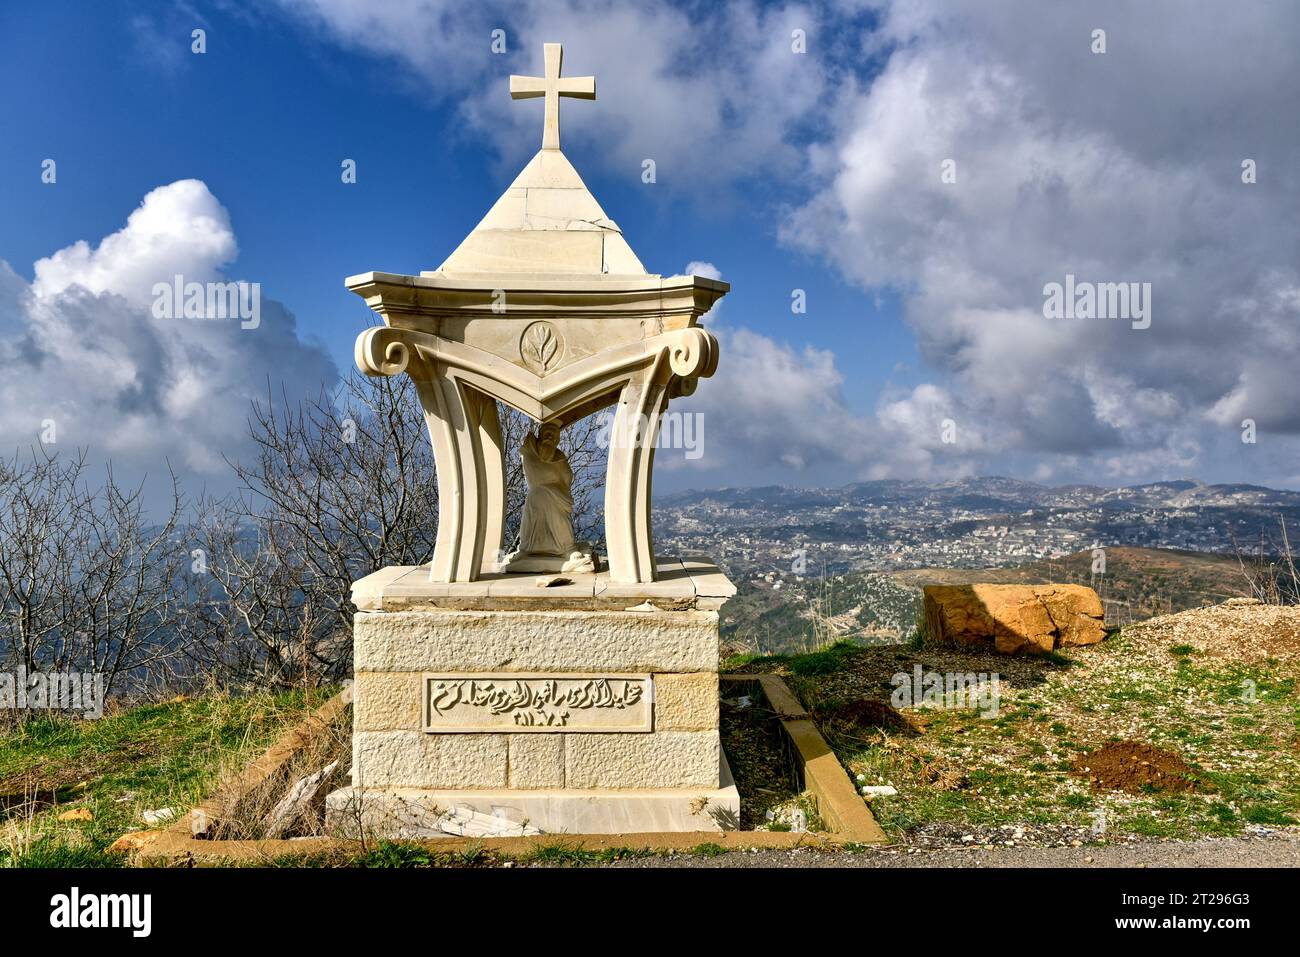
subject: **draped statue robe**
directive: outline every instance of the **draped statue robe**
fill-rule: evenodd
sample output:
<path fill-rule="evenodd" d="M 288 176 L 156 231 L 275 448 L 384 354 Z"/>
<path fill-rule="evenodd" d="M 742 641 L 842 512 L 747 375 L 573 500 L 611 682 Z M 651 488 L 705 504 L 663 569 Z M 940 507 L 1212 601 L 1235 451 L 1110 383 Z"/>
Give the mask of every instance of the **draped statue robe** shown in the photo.
<path fill-rule="evenodd" d="M 575 546 L 572 528 L 573 500 L 571 490 L 573 472 L 564 454 L 556 447 L 548 458 L 544 458 L 537 435 L 529 434 L 522 442 L 521 457 L 527 487 L 520 529 L 520 554 L 569 555 Z"/>

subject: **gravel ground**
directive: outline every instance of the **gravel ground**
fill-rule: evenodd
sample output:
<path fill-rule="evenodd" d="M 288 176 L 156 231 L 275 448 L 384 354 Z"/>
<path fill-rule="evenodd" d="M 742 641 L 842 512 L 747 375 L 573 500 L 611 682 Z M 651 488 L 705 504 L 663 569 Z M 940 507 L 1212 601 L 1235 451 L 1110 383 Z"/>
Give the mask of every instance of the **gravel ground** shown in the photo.
<path fill-rule="evenodd" d="M 713 857 L 683 855 L 625 860 L 607 866 L 618 867 L 758 868 L 849 867 L 879 868 L 1068 867 L 1300 867 L 1300 828 L 1287 828 L 1230 838 L 1210 838 L 1185 842 L 1147 841 L 1077 847 L 1014 847 L 925 849 L 892 847 L 871 848 L 856 852 L 815 850 L 811 848 L 782 851 L 733 852 Z"/>

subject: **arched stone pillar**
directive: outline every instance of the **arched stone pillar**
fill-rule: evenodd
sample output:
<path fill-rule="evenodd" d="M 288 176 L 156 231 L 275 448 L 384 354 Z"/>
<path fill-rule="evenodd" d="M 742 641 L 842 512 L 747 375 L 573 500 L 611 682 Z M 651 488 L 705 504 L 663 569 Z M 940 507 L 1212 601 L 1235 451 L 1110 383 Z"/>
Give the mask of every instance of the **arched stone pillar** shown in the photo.
<path fill-rule="evenodd" d="M 565 424 L 617 397 L 608 453 L 605 498 L 606 548 L 610 579 L 622 583 L 651 582 L 656 577 L 651 518 L 652 474 L 662 415 L 672 397 L 691 393 L 696 379 L 714 374 L 718 356 L 716 339 L 696 326 L 664 333 L 590 357 L 542 378 L 460 343 L 450 343 L 433 334 L 386 326 L 363 332 L 356 343 L 357 366 L 369 375 L 409 374 L 416 386 L 434 451 L 439 491 L 438 534 L 429 578 L 437 582 L 475 581 L 497 560 L 504 523 L 506 462 L 496 401 L 512 405 L 539 422 L 558 421 Z"/>

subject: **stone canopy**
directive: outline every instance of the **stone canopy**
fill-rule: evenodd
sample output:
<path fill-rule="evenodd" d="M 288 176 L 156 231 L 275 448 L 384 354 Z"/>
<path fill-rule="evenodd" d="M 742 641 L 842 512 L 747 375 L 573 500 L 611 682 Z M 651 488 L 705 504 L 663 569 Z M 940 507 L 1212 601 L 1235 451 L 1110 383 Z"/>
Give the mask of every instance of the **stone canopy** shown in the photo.
<path fill-rule="evenodd" d="M 559 147 L 558 97 L 595 98 L 594 78 L 560 78 L 560 45 L 546 44 L 546 77 L 511 77 L 515 98 L 545 97 L 544 144 L 467 237 L 437 269 L 412 276 L 368 271 L 345 281 L 386 324 L 364 331 L 356 341 L 355 362 L 367 375 L 409 374 L 416 385 L 434 449 L 439 489 L 439 526 L 429 579 L 438 582 L 470 582 L 495 569 L 505 518 L 504 449 L 496 402 L 504 402 L 540 423 L 563 427 L 606 407 L 616 406 L 608 455 L 604 509 L 609 578 L 619 582 L 652 582 L 657 574 L 650 529 L 651 475 L 660 419 L 672 398 L 692 393 L 699 378 L 712 376 L 718 361 L 718 341 L 697 323 L 730 286 L 705 277 L 650 275 Z"/>

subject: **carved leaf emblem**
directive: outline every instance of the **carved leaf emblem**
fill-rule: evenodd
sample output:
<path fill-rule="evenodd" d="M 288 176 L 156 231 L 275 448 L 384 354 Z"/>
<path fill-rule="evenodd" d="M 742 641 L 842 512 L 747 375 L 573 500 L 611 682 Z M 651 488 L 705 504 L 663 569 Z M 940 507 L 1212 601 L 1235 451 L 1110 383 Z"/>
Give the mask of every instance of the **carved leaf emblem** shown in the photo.
<path fill-rule="evenodd" d="M 562 341 L 554 327 L 549 322 L 536 322 L 528 327 L 521 338 L 520 347 L 521 356 L 525 363 L 537 373 L 548 371 L 558 360 Z"/>

